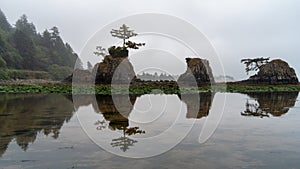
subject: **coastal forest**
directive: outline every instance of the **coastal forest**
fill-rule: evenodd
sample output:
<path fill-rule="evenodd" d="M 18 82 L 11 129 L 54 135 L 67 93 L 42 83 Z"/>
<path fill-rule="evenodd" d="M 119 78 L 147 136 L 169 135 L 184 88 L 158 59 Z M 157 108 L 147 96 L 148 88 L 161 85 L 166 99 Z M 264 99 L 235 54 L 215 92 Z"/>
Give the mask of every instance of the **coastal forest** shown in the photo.
<path fill-rule="evenodd" d="M 63 41 L 60 35 L 59 29 L 55 26 L 42 32 L 37 32 L 35 25 L 28 21 L 27 15 L 22 15 L 16 22 L 15 24 L 11 25 L 8 21 L 5 15 L 0 8 L 0 79 L 44 79 L 61 80 L 72 73 L 75 64 L 78 57 L 69 44 Z M 79 60 L 79 66 L 82 64 Z"/>

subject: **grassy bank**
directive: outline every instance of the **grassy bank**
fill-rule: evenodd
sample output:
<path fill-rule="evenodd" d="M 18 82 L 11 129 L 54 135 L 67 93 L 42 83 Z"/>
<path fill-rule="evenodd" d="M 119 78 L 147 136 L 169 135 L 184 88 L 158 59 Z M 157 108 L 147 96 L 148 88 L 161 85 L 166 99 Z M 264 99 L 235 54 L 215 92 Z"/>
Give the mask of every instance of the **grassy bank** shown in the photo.
<path fill-rule="evenodd" d="M 241 85 L 237 84 L 221 85 L 216 85 L 212 87 L 208 86 L 205 86 L 197 88 L 185 87 L 180 89 L 176 86 L 170 85 L 153 86 L 145 85 L 131 85 L 128 91 L 128 87 L 120 85 L 120 86 L 100 85 L 96 85 L 95 87 L 86 85 L 79 85 L 75 86 L 63 84 L 36 84 L 34 85 L 0 85 L 0 93 L 65 93 L 72 94 L 70 93 L 81 94 L 97 94 L 110 95 L 111 93 L 118 94 L 125 94 L 129 92 L 131 94 L 138 94 L 159 93 L 172 94 L 187 93 L 208 92 L 212 91 L 219 92 L 230 92 L 234 93 L 243 92 L 272 92 L 295 91 L 300 91 L 300 85 Z"/>
<path fill-rule="evenodd" d="M 285 92 L 300 91 L 300 86 L 299 84 L 289 85 L 248 85 L 232 84 L 228 84 L 227 87 L 226 91 L 229 92 L 234 92 L 232 93 L 239 92 Z"/>

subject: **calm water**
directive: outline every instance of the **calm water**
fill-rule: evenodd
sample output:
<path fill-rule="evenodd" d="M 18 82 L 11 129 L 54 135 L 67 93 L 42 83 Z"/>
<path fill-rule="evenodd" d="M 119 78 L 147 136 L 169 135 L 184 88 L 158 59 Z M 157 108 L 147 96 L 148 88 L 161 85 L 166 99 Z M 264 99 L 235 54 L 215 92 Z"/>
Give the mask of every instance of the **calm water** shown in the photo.
<path fill-rule="evenodd" d="M 222 93 L 202 93 L 199 100 L 197 95 L 167 95 L 117 96 L 113 98 L 109 96 L 97 96 L 83 95 L 72 98 L 72 96 L 55 94 L 44 95 L 40 94 L 0 94 L 0 168 L 132 168 L 267 168 L 300 168 L 300 105 L 298 101 L 298 92 L 281 93 L 246 93 L 242 94 Z M 209 140 L 203 144 L 198 143 L 199 136 L 206 120 L 215 116 L 219 116 L 224 105 L 223 116 L 217 129 Z M 143 154 L 150 154 L 157 150 L 167 149 L 184 135 L 188 134 L 177 146 L 162 154 L 150 158 L 138 159 L 127 158 L 121 156 L 127 156 Z M 170 135 L 163 137 L 155 142 L 149 142 L 144 139 L 154 137 L 171 128 Z M 226 95 L 225 106 L 223 100 Z M 94 143 L 99 143 L 101 147 Z"/>

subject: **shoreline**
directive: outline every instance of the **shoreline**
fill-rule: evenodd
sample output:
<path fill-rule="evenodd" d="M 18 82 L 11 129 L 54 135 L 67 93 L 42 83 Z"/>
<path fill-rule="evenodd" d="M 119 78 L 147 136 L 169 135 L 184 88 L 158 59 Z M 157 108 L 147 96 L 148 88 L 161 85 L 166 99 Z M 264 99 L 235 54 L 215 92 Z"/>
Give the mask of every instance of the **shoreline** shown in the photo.
<path fill-rule="evenodd" d="M 42 93 L 46 94 L 50 93 L 73 94 L 97 94 L 101 95 L 124 94 L 151 94 L 149 93 L 158 94 L 177 94 L 209 92 L 225 92 L 232 93 L 255 92 L 300 92 L 300 84 L 273 85 L 259 84 L 250 84 L 228 83 L 217 83 L 212 86 L 208 85 L 201 86 L 197 88 L 189 87 L 188 86 L 179 88 L 177 85 L 164 84 L 163 82 L 158 83 L 154 83 L 154 85 L 144 84 L 134 84 L 130 85 L 129 90 L 127 85 L 115 85 L 99 84 L 94 86 L 85 84 L 78 84 L 74 85 L 53 81 L 43 81 L 43 83 L 36 83 L 32 84 L 28 83 L 0 83 L 0 93 Z"/>

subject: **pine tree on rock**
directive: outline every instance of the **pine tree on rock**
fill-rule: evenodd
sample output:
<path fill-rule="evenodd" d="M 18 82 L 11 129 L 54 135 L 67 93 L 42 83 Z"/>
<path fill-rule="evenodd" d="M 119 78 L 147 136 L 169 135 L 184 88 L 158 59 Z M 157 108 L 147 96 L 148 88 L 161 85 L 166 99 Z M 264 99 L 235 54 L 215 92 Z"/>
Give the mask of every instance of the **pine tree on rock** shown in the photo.
<path fill-rule="evenodd" d="M 133 31 L 135 30 L 130 30 L 129 27 L 124 24 L 118 30 L 114 29 L 110 32 L 112 36 L 123 40 L 123 44 L 122 47 L 118 46 L 113 46 L 108 49 L 110 55 L 111 55 L 114 57 L 127 57 L 128 55 L 128 48 L 135 49 L 139 49 L 140 46 L 144 46 L 146 44 L 144 43 L 138 43 L 127 40 L 129 41 L 125 41 L 130 38 L 139 35 Z"/>
<path fill-rule="evenodd" d="M 112 30 L 111 32 L 110 32 L 113 37 L 116 37 L 123 40 L 123 47 L 125 47 L 126 43 L 126 39 L 130 39 L 128 38 L 139 35 L 136 33 L 134 33 L 134 31 L 129 29 L 129 27 L 124 24 L 120 27 L 120 29 L 119 30 L 113 29 Z"/>

